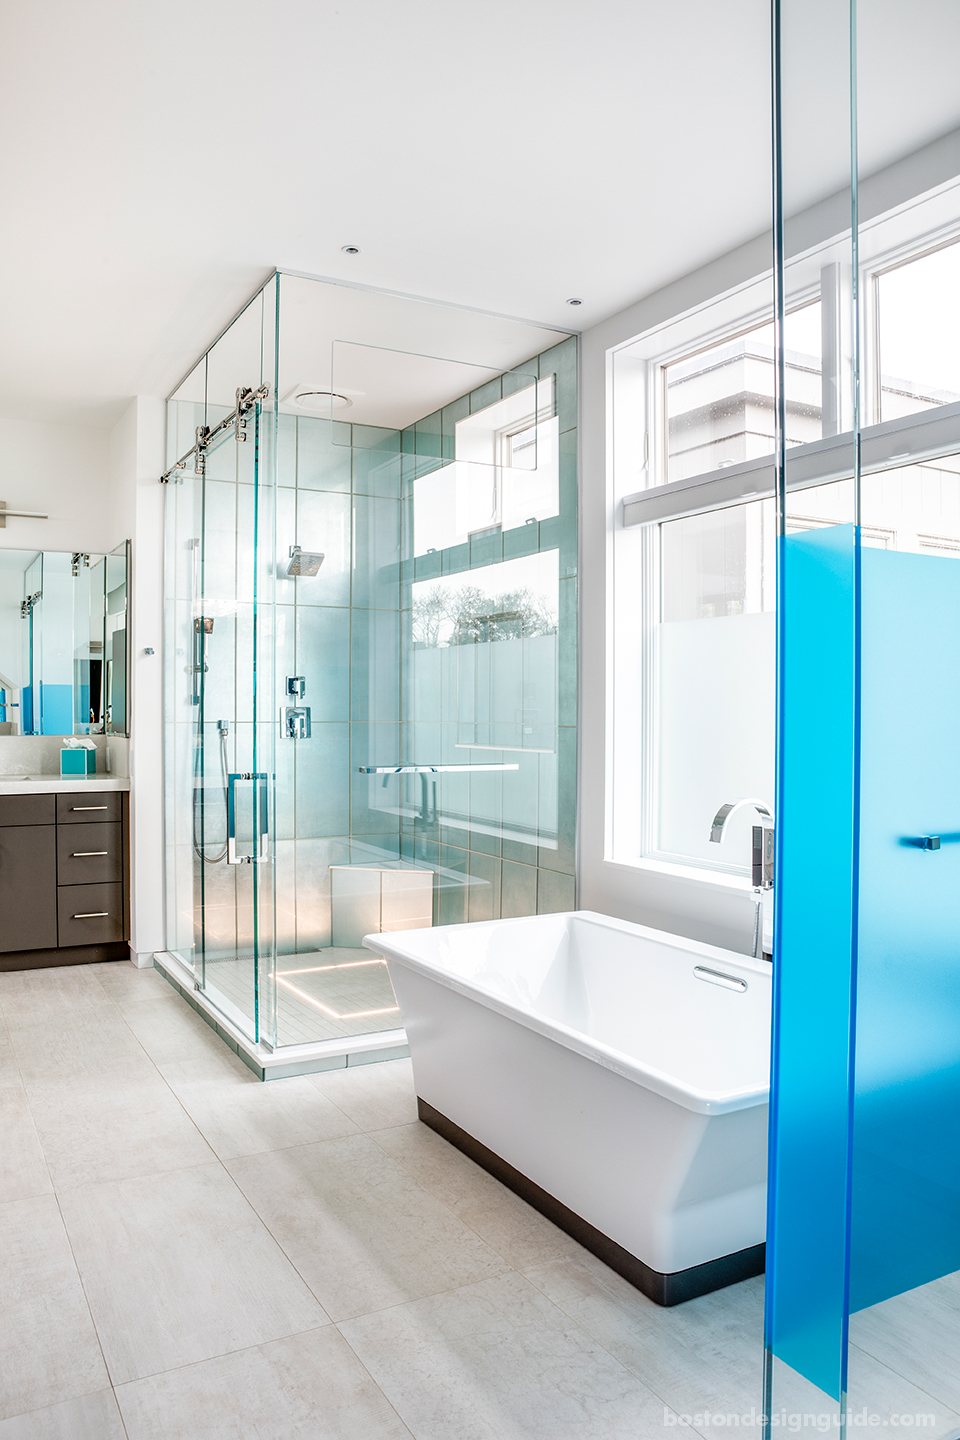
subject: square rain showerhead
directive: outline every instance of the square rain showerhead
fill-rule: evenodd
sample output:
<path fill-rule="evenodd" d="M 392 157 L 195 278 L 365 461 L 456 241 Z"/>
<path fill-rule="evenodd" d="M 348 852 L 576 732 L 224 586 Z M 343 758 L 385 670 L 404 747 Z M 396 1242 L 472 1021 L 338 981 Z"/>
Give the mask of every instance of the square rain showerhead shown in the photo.
<path fill-rule="evenodd" d="M 316 575 L 325 557 L 323 552 L 308 552 L 302 551 L 300 546 L 290 546 L 289 552 L 290 558 L 287 569 L 287 575 L 293 577 L 311 577 Z"/>

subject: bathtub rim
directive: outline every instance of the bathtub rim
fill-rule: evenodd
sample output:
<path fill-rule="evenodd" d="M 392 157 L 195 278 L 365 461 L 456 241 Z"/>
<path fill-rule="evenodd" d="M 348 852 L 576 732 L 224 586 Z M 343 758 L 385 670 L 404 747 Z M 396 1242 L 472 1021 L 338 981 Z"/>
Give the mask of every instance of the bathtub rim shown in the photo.
<path fill-rule="evenodd" d="M 584 909 L 539 916 L 514 917 L 422 929 L 372 934 L 363 937 L 363 945 L 373 953 L 447 987 L 601 1065 L 630 1082 L 640 1085 L 696 1114 L 718 1115 L 769 1103 L 769 1079 L 761 1085 L 730 1092 L 710 1092 L 681 1084 L 676 1078 L 569 1027 L 515 1006 L 477 983 L 466 981 L 411 951 L 405 943 L 419 936 L 436 936 L 439 931 L 473 930 L 495 926 L 531 924 L 549 919 L 569 921 L 575 919 L 667 945 L 690 956 L 738 968 L 772 982 L 772 964 L 660 930 Z"/>

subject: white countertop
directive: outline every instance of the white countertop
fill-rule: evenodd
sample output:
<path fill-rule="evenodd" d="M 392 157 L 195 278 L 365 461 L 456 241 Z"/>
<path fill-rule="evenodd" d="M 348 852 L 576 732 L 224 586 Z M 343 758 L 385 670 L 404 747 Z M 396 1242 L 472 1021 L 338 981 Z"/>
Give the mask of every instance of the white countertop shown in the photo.
<path fill-rule="evenodd" d="M 35 776 L 13 775 L 0 775 L 0 795 L 52 793 L 68 793 L 126 791 L 130 788 L 129 778 L 105 774 L 93 776 L 41 775 Z"/>

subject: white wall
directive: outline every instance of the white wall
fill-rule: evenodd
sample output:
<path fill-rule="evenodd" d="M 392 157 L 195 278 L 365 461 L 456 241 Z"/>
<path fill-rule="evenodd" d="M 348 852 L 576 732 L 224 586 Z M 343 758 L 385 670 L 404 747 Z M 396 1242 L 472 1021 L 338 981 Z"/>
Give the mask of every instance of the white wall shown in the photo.
<path fill-rule="evenodd" d="M 132 952 L 136 964 L 152 964 L 153 951 L 164 947 L 162 751 L 163 488 L 158 483 L 164 456 L 164 402 L 157 397 L 135 397 L 112 430 L 0 418 L 0 496 L 9 507 L 47 512 L 49 520 L 10 520 L 0 534 L 1 548 L 107 553 L 128 538 L 132 543 L 130 716 Z M 115 770 L 124 764 L 126 741 L 110 741 Z"/>
<path fill-rule="evenodd" d="M 132 576 L 130 612 L 132 666 L 130 679 L 131 877 L 131 955 L 136 965 L 151 966 L 154 951 L 164 949 L 163 748 L 163 546 L 164 528 L 163 487 L 158 483 L 164 460 L 165 406 L 161 398 L 139 396 L 132 400 L 109 436 L 109 467 L 112 511 L 132 544 Z"/>
<path fill-rule="evenodd" d="M 0 533 L 0 544 L 3 548 L 106 553 L 127 537 L 112 505 L 113 485 L 109 461 L 110 435 L 108 430 L 0 418 L 0 497 L 10 509 L 19 508 L 47 513 L 49 520 L 10 519 Z"/>
<path fill-rule="evenodd" d="M 765 234 L 696 270 L 583 333 L 581 351 L 580 736 L 578 861 L 579 905 L 748 953 L 753 941 L 754 899 L 734 877 L 700 878 L 679 870 L 618 864 L 606 859 L 608 772 L 608 686 L 611 680 L 609 599 L 612 583 L 613 537 L 619 518 L 613 495 L 608 457 L 612 406 L 607 379 L 610 349 L 710 302 L 715 297 L 771 272 L 771 238 Z M 860 214 L 862 224 L 950 181 L 960 174 L 960 131 L 955 131 L 860 183 Z M 787 252 L 793 255 L 826 240 L 849 226 L 849 195 L 833 195 L 787 222 Z"/>

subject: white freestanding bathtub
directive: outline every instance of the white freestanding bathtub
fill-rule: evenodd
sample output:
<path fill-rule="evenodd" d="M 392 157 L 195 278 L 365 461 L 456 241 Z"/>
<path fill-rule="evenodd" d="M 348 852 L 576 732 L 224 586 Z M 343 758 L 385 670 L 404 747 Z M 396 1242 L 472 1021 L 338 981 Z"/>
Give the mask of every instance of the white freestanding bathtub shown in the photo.
<path fill-rule="evenodd" d="M 364 945 L 387 960 L 409 1040 L 421 1117 L 660 1304 L 673 1304 L 763 1271 L 771 977 L 768 963 L 589 911 L 368 935 Z"/>

